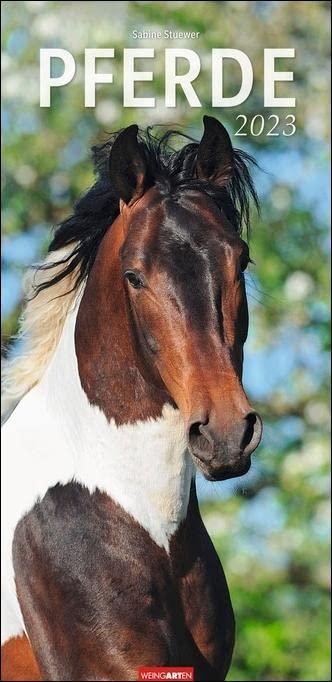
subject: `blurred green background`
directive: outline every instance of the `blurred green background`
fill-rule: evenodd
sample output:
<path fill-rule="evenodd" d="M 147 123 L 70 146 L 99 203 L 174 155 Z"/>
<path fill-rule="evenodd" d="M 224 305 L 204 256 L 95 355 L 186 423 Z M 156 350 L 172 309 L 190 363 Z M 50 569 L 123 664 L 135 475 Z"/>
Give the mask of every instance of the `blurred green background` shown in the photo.
<path fill-rule="evenodd" d="M 213 485 L 201 480 L 199 490 L 205 522 L 218 550 L 228 578 L 237 620 L 237 643 L 228 680 L 330 680 L 329 633 L 329 463 L 328 348 L 329 331 L 328 199 L 329 2 L 2 2 L 3 96 L 2 116 L 4 137 L 3 160 L 3 344 L 16 330 L 21 301 L 21 276 L 26 266 L 37 260 L 47 247 L 52 227 L 70 212 L 74 201 L 93 181 L 89 147 L 108 133 L 136 121 L 141 127 L 151 123 L 176 124 L 198 139 L 202 133 L 202 114 L 216 115 L 233 134 L 239 126 L 235 116 L 278 113 L 282 121 L 288 113 L 296 113 L 297 133 L 291 137 L 246 136 L 233 138 L 234 144 L 252 153 L 266 172 L 254 173 L 262 205 L 261 218 L 254 214 L 250 248 L 255 264 L 246 276 L 251 318 L 250 336 L 247 343 L 244 381 L 248 394 L 265 421 L 264 437 L 248 475 L 234 482 Z M 163 48 L 180 45 L 169 41 L 133 40 L 129 33 L 134 29 L 157 29 L 161 27 L 202 32 L 199 40 L 179 44 L 198 51 L 202 59 L 202 72 L 195 84 L 203 109 L 190 108 L 179 92 L 177 108 L 163 108 L 164 74 Z M 247 52 L 254 66 L 254 89 L 247 102 L 235 109 L 211 109 L 210 56 L 212 47 L 234 47 Z M 122 47 L 156 47 L 155 84 L 142 84 L 142 95 L 157 94 L 155 109 L 122 109 Z M 296 111 L 263 109 L 263 47 L 295 47 L 296 59 L 281 67 L 294 69 L 294 84 L 282 84 L 280 96 L 297 96 Z M 39 108 L 39 48 L 63 47 L 73 53 L 78 65 L 74 83 L 53 91 L 51 109 Z M 83 109 L 84 47 L 114 47 L 117 55 L 112 64 L 115 84 L 97 87 L 96 109 Z M 238 86 L 237 68 L 227 68 L 226 93 L 233 94 Z"/>

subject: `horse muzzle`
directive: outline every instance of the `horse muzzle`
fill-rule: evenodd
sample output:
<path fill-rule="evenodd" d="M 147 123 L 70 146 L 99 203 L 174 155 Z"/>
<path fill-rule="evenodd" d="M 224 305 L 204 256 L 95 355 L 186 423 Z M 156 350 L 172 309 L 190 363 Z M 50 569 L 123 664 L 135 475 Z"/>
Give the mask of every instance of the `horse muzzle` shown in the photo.
<path fill-rule="evenodd" d="M 249 470 L 251 463 L 251 455 L 260 443 L 262 432 L 262 422 L 260 416 L 252 410 L 244 416 L 233 420 L 230 424 L 221 426 L 214 415 L 206 415 L 193 419 L 189 424 L 187 432 L 189 450 L 196 465 L 208 480 L 219 481 L 243 475 Z"/>

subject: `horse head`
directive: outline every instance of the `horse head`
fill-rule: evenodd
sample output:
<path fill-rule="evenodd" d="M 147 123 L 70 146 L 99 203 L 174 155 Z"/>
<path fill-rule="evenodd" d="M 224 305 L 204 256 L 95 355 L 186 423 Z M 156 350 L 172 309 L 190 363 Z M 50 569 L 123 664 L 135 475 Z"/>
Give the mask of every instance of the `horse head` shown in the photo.
<path fill-rule="evenodd" d="M 132 364 L 138 369 L 140 378 L 155 396 L 179 409 L 185 424 L 188 447 L 195 463 L 208 480 L 221 480 L 246 473 L 250 466 L 250 457 L 261 440 L 262 424 L 260 417 L 250 405 L 242 384 L 243 347 L 248 333 L 248 316 L 244 272 L 250 259 L 248 246 L 236 228 L 237 214 L 229 187 L 239 180 L 239 158 L 234 151 L 226 129 L 216 119 L 204 117 L 204 134 L 200 144 L 189 144 L 181 151 L 168 157 L 166 173 L 160 146 L 153 156 L 139 138 L 137 126 L 133 125 L 119 134 L 110 150 L 109 175 L 119 203 L 119 213 L 102 241 L 88 280 L 84 296 L 90 301 L 89 309 L 83 306 L 84 325 L 88 316 L 92 320 L 84 343 L 78 342 L 78 355 L 82 382 L 87 393 L 99 405 L 103 400 L 102 376 L 108 376 L 106 359 L 120 338 L 112 338 L 112 331 L 105 335 L 105 325 L 111 329 L 122 310 L 122 351 L 128 362 L 128 383 Z M 92 336 L 103 349 L 103 371 L 98 359 L 94 360 L 87 339 Z M 104 309 L 103 324 L 99 335 L 95 312 L 99 305 Z M 112 314 L 106 315 L 112 290 Z M 93 386 L 96 373 L 99 378 L 98 388 Z M 114 371 L 120 384 L 119 370 L 113 366 Z M 99 303 L 96 298 L 96 289 L 100 292 Z M 118 389 L 113 383 L 113 397 Z M 105 389 L 110 401 L 110 391 Z M 109 418 L 115 415 L 109 410 Z"/>

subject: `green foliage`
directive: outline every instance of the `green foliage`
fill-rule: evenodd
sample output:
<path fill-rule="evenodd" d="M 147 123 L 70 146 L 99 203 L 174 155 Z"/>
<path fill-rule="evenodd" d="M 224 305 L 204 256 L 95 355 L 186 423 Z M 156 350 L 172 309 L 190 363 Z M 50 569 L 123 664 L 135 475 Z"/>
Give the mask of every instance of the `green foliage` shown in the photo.
<path fill-rule="evenodd" d="M 310 538 L 312 531 L 307 531 L 306 524 L 310 525 L 309 518 L 304 521 L 301 508 L 288 515 L 288 498 L 282 500 L 283 493 L 279 493 L 281 508 L 285 514 L 285 522 L 280 529 L 267 529 L 267 536 L 258 538 L 257 530 L 234 521 L 238 516 L 243 519 L 239 511 L 245 502 L 239 497 L 224 501 L 222 505 L 218 502 L 202 504 L 205 520 L 226 571 L 236 617 L 237 633 L 233 664 L 227 679 L 236 681 L 245 680 L 329 680 L 329 643 L 327 637 L 330 619 L 330 604 L 327 567 L 328 557 L 326 541 Z M 260 503 L 264 517 L 264 501 L 263 495 Z M 317 506 L 311 501 L 311 514 Z M 300 493 L 298 506 L 304 503 Z M 233 533 L 238 536 L 235 542 Z M 256 545 L 256 553 L 252 551 Z"/>
<path fill-rule="evenodd" d="M 202 113 L 209 113 L 221 119 L 232 133 L 238 128 L 237 114 L 279 114 L 281 118 L 295 111 L 263 109 L 263 49 L 267 47 L 295 47 L 296 56 L 291 94 L 297 96 L 296 117 L 297 133 L 292 137 L 237 137 L 237 144 L 253 154 L 266 171 L 254 173 L 263 208 L 260 217 L 254 214 L 250 248 L 255 265 L 249 268 L 247 288 L 251 312 L 251 329 L 247 346 L 246 384 L 253 403 L 264 419 L 265 437 L 255 457 L 251 473 L 232 487 L 224 483 L 215 489 L 206 483 L 201 485 L 202 508 L 205 521 L 221 557 L 229 583 L 237 621 L 237 643 L 228 680 L 329 680 L 329 559 L 328 456 L 329 430 L 327 360 L 329 329 L 327 245 L 327 177 L 329 26 L 329 2 L 84 2 L 54 2 L 3 2 L 3 96 L 4 142 L 3 242 L 5 312 L 2 331 L 6 341 L 16 330 L 20 304 L 19 280 L 26 265 L 46 250 L 52 226 L 69 214 L 75 200 L 92 183 L 93 175 L 87 151 L 91 144 L 106 138 L 106 133 L 137 121 L 142 127 L 152 123 L 178 124 L 190 134 L 200 137 Z M 123 47 L 154 46 L 156 50 L 154 90 L 158 97 L 156 109 L 122 109 L 121 57 L 113 62 L 114 84 L 98 86 L 96 109 L 83 109 L 83 73 L 84 47 L 114 47 L 119 56 Z M 162 27 L 202 32 L 198 41 L 180 45 L 198 51 L 202 60 L 202 72 L 195 84 L 204 108 L 190 108 L 180 92 L 175 110 L 163 107 L 164 75 L 163 48 L 175 46 L 168 41 L 134 41 L 130 36 L 133 29 Z M 240 109 L 211 109 L 210 51 L 214 47 L 234 47 L 247 52 L 254 66 L 254 90 Z M 78 63 L 77 74 L 72 84 L 53 92 L 51 109 L 40 109 L 38 49 L 53 46 L 69 49 Z M 226 74 L 226 93 L 231 94 L 238 87 L 239 70 L 232 68 Z M 142 83 L 137 89 L 148 97 L 150 84 Z"/>

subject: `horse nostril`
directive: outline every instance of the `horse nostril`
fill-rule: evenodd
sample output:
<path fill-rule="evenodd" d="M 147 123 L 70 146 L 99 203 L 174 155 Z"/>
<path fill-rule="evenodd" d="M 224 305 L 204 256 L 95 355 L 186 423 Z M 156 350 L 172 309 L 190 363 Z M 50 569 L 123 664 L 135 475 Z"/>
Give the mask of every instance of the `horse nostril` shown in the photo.
<path fill-rule="evenodd" d="M 248 446 L 252 439 L 254 431 L 254 426 L 256 422 L 256 415 L 253 411 L 253 413 L 249 413 L 245 418 L 246 424 L 245 429 L 241 443 L 241 449 L 244 450 Z"/>
<path fill-rule="evenodd" d="M 209 418 L 204 419 L 191 423 L 188 430 L 188 440 L 190 446 L 199 458 L 201 452 L 203 454 L 205 459 L 208 453 L 211 457 L 213 450 L 213 439 L 207 427 L 209 422 Z"/>
<path fill-rule="evenodd" d="M 205 427 L 208 425 L 209 421 L 208 417 L 201 421 L 194 422 L 190 425 L 188 434 L 189 438 L 189 442 L 194 441 L 202 443 L 205 439 L 211 442 L 211 437 L 208 431 Z"/>
<path fill-rule="evenodd" d="M 242 439 L 241 444 L 241 448 L 245 454 L 251 454 L 255 450 L 259 443 L 261 438 L 262 432 L 262 422 L 258 414 L 254 412 L 251 412 L 246 415 L 245 419 L 246 423 L 245 430 Z"/>
<path fill-rule="evenodd" d="M 201 422 L 195 422 L 191 424 L 189 428 L 189 439 L 193 437 L 198 437 L 201 435 L 200 428 L 202 424 Z"/>

